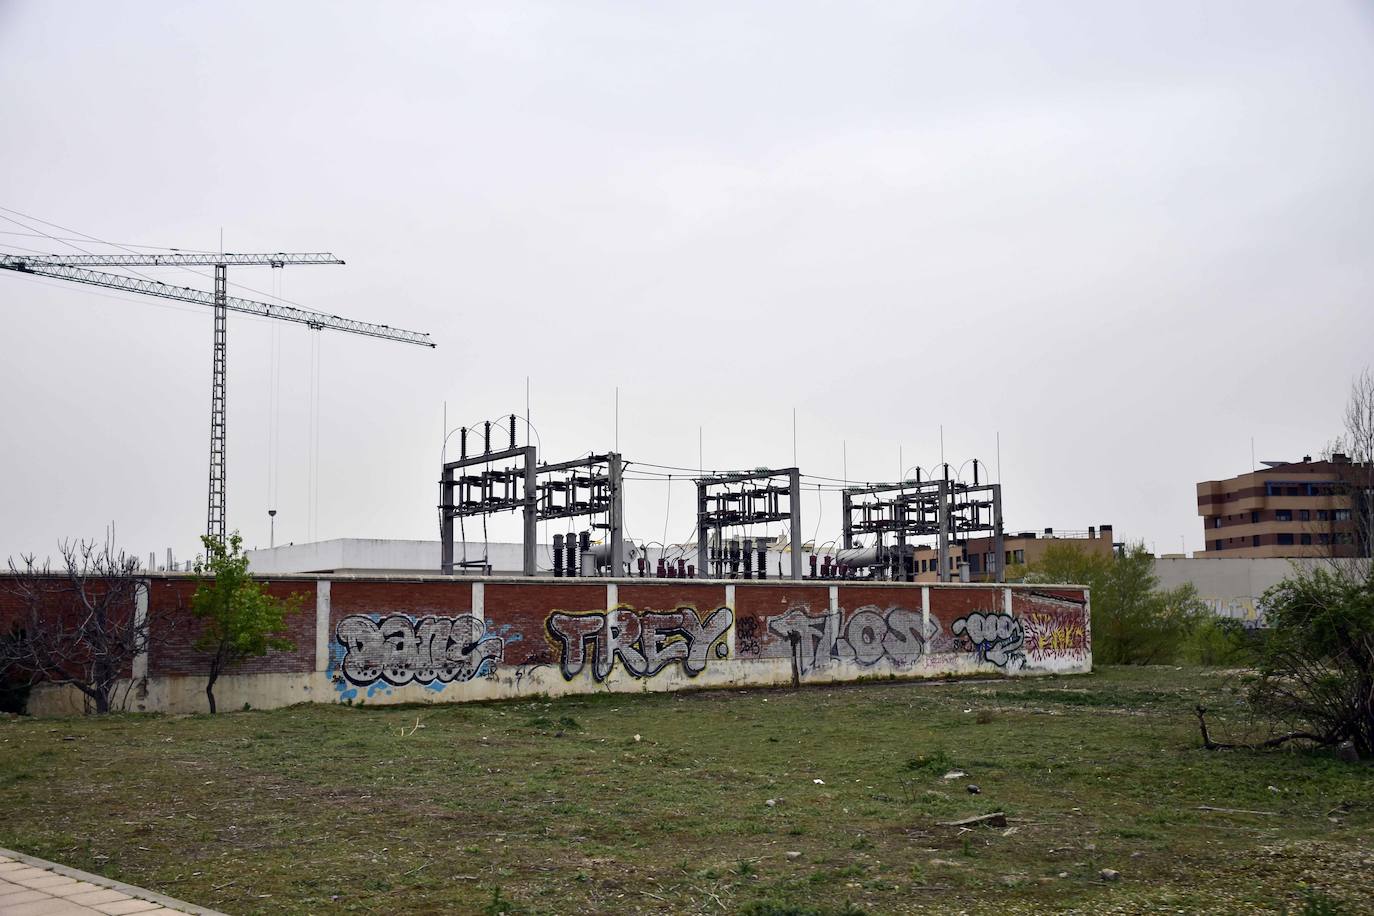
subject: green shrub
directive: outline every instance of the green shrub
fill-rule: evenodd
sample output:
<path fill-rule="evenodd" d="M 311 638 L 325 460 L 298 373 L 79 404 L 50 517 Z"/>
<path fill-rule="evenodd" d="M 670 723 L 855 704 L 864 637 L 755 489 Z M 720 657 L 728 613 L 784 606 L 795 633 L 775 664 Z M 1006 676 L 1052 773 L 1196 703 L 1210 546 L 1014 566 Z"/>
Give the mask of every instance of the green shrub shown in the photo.
<path fill-rule="evenodd" d="M 1258 637 L 1238 621 L 1225 618 L 1205 616 L 1197 619 L 1182 646 L 1182 658 L 1190 664 L 1229 667 L 1251 665 L 1256 659 Z"/>

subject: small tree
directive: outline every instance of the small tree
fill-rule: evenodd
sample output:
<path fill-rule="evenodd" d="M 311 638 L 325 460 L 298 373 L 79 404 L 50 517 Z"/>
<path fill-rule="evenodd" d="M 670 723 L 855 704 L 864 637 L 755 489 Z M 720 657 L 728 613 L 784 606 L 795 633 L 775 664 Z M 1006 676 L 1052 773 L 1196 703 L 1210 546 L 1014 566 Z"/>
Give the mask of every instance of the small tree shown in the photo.
<path fill-rule="evenodd" d="M 1295 731 L 1289 736 L 1309 739 L 1323 745 L 1350 740 L 1362 756 L 1374 755 L 1374 580 L 1359 579 L 1324 566 L 1297 569 L 1292 576 L 1264 593 L 1268 631 L 1250 698 L 1256 709 Z"/>
<path fill-rule="evenodd" d="M 1367 368 L 1353 379 L 1344 418 L 1345 431 L 1330 447 L 1343 453 L 1351 460 L 1343 468 L 1339 491 L 1350 499 L 1356 557 L 1332 564 L 1336 573 L 1354 581 L 1367 581 L 1374 577 L 1371 556 L 1374 552 L 1374 372 Z M 1339 555 L 1339 550 L 1332 550 L 1333 556 Z"/>
<path fill-rule="evenodd" d="M 209 654 L 206 691 L 210 713 L 217 712 L 214 687 L 220 675 L 243 659 L 262 656 L 273 650 L 294 650 L 294 643 L 279 635 L 285 628 L 285 617 L 299 611 L 303 599 L 298 594 L 280 600 L 266 594 L 248 572 L 248 559 L 242 551 L 241 537 L 236 531 L 226 543 L 219 539 L 206 536 L 201 537 L 207 555 L 194 566 L 198 581 L 191 605 L 192 612 L 202 623 L 202 631 L 194 647 Z"/>
<path fill-rule="evenodd" d="M 1250 747 L 1273 747 L 1294 739 L 1325 745 L 1350 741 L 1360 756 L 1374 755 L 1374 569 L 1369 556 L 1374 533 L 1374 376 L 1368 368 L 1354 379 L 1345 414 L 1345 432 L 1327 448 L 1332 454 L 1343 453 L 1351 460 L 1341 462 L 1336 495 L 1350 499 L 1354 551 L 1331 534 L 1325 556 L 1313 562 L 1296 563 L 1290 577 L 1267 591 L 1262 599 L 1268 628 L 1249 695 L 1252 710 L 1266 720 L 1272 731 L 1282 726 L 1291 730 Z M 1210 741 L 1203 722 L 1205 747 L 1227 747 Z M 1200 721 L 1206 711 L 1198 709 Z"/>
<path fill-rule="evenodd" d="M 113 550 L 110 544 L 98 549 L 93 542 L 61 543 L 62 563 L 55 569 L 47 560 L 40 564 L 33 555 L 9 560 L 9 575 L 0 585 L 10 604 L 8 632 L 0 633 L 0 675 L 14 688 L 44 683 L 74 687 L 86 696 L 96 713 L 106 714 L 118 705 L 116 694 L 121 681 L 130 686 L 134 659 L 149 649 L 150 629 L 148 618 L 137 612 L 137 593 L 141 584 L 139 560 Z"/>
<path fill-rule="evenodd" d="M 1093 659 L 1102 664 L 1154 664 L 1174 661 L 1191 629 L 1206 611 L 1190 583 L 1171 590 L 1160 589 L 1151 554 L 1140 543 L 1129 546 L 1123 552 L 1110 554 L 1090 553 L 1070 543 L 1051 544 L 1041 559 L 1025 568 L 1026 582 L 1083 584 L 1090 588 Z"/>

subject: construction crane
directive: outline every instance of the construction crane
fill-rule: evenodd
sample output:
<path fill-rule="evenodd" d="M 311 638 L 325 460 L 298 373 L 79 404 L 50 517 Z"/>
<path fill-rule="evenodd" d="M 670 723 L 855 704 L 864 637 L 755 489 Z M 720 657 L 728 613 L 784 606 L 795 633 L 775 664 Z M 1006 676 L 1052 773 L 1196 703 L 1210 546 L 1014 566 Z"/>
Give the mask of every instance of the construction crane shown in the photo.
<path fill-rule="evenodd" d="M 329 253 L 285 253 L 263 254 L 196 253 L 89 255 L 21 255 L 0 253 L 0 268 L 33 275 L 210 306 L 214 316 L 210 426 L 210 459 L 206 535 L 224 542 L 226 534 L 226 394 L 227 386 L 226 337 L 227 313 L 231 311 L 304 324 L 315 330 L 327 329 L 434 348 L 430 335 L 340 317 L 297 307 L 255 301 L 227 296 L 227 269 L 230 265 L 278 267 L 345 263 Z M 87 268 L 98 267 L 178 267 L 209 266 L 214 268 L 214 292 L 165 284 L 154 280 L 93 271 Z"/>

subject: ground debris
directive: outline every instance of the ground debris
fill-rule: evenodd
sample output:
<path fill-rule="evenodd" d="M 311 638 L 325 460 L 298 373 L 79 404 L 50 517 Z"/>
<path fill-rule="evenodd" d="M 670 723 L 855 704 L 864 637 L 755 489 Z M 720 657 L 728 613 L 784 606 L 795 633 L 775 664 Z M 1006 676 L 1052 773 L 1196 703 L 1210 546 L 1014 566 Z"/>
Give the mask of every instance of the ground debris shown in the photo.
<path fill-rule="evenodd" d="M 995 812 L 989 814 L 974 816 L 951 822 L 939 822 L 939 826 L 956 827 L 972 827 L 976 826 L 1007 827 L 1007 820 L 1004 812 Z"/>

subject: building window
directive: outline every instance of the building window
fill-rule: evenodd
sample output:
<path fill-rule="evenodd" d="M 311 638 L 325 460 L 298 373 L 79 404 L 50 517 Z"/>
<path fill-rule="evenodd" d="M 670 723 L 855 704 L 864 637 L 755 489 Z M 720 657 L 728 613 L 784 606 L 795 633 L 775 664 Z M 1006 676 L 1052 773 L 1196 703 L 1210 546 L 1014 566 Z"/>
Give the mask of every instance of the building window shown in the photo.
<path fill-rule="evenodd" d="M 1312 535 L 1304 533 L 1300 537 L 1300 543 L 1303 545 L 1312 545 Z"/>
<path fill-rule="evenodd" d="M 1260 513 L 1257 511 L 1252 511 L 1250 514 L 1250 523 L 1258 523 L 1260 520 Z"/>
<path fill-rule="evenodd" d="M 1275 510 L 1275 520 L 1282 522 L 1292 522 L 1292 510 L 1283 509 L 1283 510 Z"/>
<path fill-rule="evenodd" d="M 1351 517 L 1351 510 L 1347 509 L 1339 509 L 1334 510 L 1333 517 L 1335 521 L 1349 521 Z"/>
<path fill-rule="evenodd" d="M 1299 520 L 1304 522 L 1311 521 L 1311 514 L 1310 510 L 1304 509 L 1299 511 Z"/>
<path fill-rule="evenodd" d="M 1253 535 L 1251 547 L 1260 547 L 1260 535 Z"/>
<path fill-rule="evenodd" d="M 1321 545 L 1328 545 L 1330 542 L 1330 535 L 1324 533 L 1318 535 L 1317 543 Z"/>
<path fill-rule="evenodd" d="M 1286 488 L 1286 495 L 1291 496 L 1297 496 L 1301 495 L 1301 488 L 1296 486 L 1293 486 Z"/>
<path fill-rule="evenodd" d="M 1328 510 L 1317 510 L 1317 521 L 1329 521 L 1329 514 Z"/>
<path fill-rule="evenodd" d="M 1215 530 L 1215 528 L 1220 528 L 1222 523 L 1221 517 L 1217 516 L 1212 519 L 1212 526 Z"/>
<path fill-rule="evenodd" d="M 1294 545 L 1294 537 L 1292 533 L 1281 533 L 1277 535 L 1276 542 L 1280 545 Z"/>
<path fill-rule="evenodd" d="M 1216 540 L 1214 543 L 1213 549 L 1218 550 L 1224 550 L 1224 542 L 1221 540 Z"/>
<path fill-rule="evenodd" d="M 1020 564 L 1024 563 L 1024 550 L 1018 549 L 1013 551 L 1013 554 L 1015 563 Z"/>

